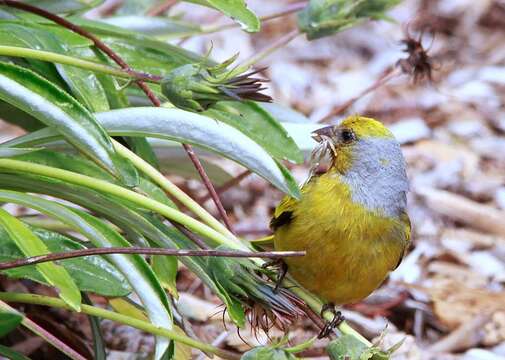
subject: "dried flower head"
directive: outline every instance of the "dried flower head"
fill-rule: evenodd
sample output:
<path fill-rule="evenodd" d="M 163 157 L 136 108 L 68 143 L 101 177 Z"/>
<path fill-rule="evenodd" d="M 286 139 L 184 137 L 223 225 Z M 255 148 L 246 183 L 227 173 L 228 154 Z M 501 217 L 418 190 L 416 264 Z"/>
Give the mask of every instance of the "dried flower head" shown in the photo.
<path fill-rule="evenodd" d="M 264 84 L 267 80 L 252 76 L 264 70 L 264 68 L 245 73 L 237 68 L 228 70 L 228 66 L 232 64 L 238 55 L 236 55 L 226 61 L 218 65 L 210 66 L 204 63 L 198 64 L 187 64 L 173 70 L 162 80 L 161 86 L 163 94 L 177 107 L 187 110 L 194 111 L 203 111 L 216 102 L 226 100 L 250 100 L 264 102 L 269 102 L 273 99 L 266 95 L 259 92 L 265 89 Z"/>
<path fill-rule="evenodd" d="M 400 42 L 406 46 L 403 51 L 408 54 L 408 57 L 404 59 L 400 59 L 397 64 L 405 74 L 411 75 L 414 83 L 417 83 L 426 79 L 431 82 L 432 80 L 432 72 L 434 68 L 433 59 L 428 54 L 429 49 L 424 49 L 422 42 L 424 34 L 423 30 L 417 39 L 412 36 L 407 27 L 406 37 Z"/>

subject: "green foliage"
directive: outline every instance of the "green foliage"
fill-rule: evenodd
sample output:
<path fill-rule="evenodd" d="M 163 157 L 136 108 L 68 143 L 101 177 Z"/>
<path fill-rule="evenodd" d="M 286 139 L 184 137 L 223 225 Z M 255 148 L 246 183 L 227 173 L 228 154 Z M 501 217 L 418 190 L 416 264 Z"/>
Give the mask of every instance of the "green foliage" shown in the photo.
<path fill-rule="evenodd" d="M 25 256 L 33 256 L 47 254 L 49 250 L 41 239 L 29 229 L 26 225 L 3 209 L 0 209 L 0 224 L 14 242 Z M 72 308 L 77 311 L 80 311 L 81 296 L 79 290 L 67 271 L 62 267 L 53 263 L 48 262 L 35 265 L 38 271 L 48 283 L 58 288 L 60 297 Z"/>
<path fill-rule="evenodd" d="M 87 291 L 106 296 L 116 297 L 125 296 L 131 292 L 131 288 L 122 274 L 108 262 L 99 256 L 88 256 L 88 257 L 69 259 L 62 261 L 61 264 L 68 272 L 75 282 L 78 288 L 82 291 Z M 47 230 L 36 228 L 32 228 L 33 233 L 39 237 L 44 243 L 50 252 L 60 252 L 83 249 L 85 248 L 83 245 L 60 234 Z M 0 261 L 6 261 L 23 258 L 23 254 L 18 248 L 12 238 L 2 228 L 0 231 Z M 27 266 L 6 270 L 2 273 L 14 278 L 28 278 L 43 283 L 48 283 L 33 264 Z"/>
<path fill-rule="evenodd" d="M 385 12 L 402 1 L 400 0 L 311 0 L 306 8 L 298 14 L 298 23 L 300 30 L 306 34 L 308 39 L 311 40 L 331 35 L 354 26 L 366 20 L 373 20 L 386 19 Z"/>
<path fill-rule="evenodd" d="M 3 6 L 0 22 L 0 46 L 11 51 L 0 59 L 0 111 L 2 118 L 27 130 L 27 134 L 0 144 L 0 202 L 15 204 L 34 210 L 63 227 L 56 232 L 29 226 L 0 208 L 0 262 L 29 256 L 94 247 L 154 246 L 175 249 L 196 249 L 196 244 L 165 220 L 174 221 L 200 235 L 208 246 L 248 250 L 249 245 L 236 238 L 220 223 L 165 178 L 165 174 L 199 177 L 179 144 L 191 144 L 207 157 L 201 162 L 219 186 L 231 176 L 212 160 L 225 157 L 243 166 L 294 198 L 300 195 L 298 185 L 282 161 L 303 162 L 303 153 L 279 121 L 308 123 L 306 118 L 289 109 L 270 104 L 258 103 L 272 100 L 259 92 L 262 82 L 246 69 L 232 66 L 235 56 L 220 64 L 157 38 L 170 39 L 202 32 L 202 26 L 170 18 L 148 18 L 145 14 L 159 3 L 153 0 L 143 1 L 126 0 L 115 16 L 96 21 L 83 18 L 82 13 L 99 4 L 101 0 L 44 0 L 27 2 L 59 14 L 97 37 L 137 72 L 143 72 L 164 80 L 146 85 L 165 105 L 155 109 L 133 79 L 112 76 L 100 66 L 114 67 L 115 75 L 119 72 L 118 66 L 89 39 L 42 17 Z M 268 313 L 289 317 L 300 313 L 285 289 L 275 294 L 272 284 L 261 278 L 259 262 L 248 259 L 173 257 L 154 256 L 148 262 L 144 256 L 115 254 L 71 259 L 25 266 L 3 271 L 8 276 L 33 280 L 58 288 L 62 299 L 73 309 L 80 310 L 81 291 L 112 297 L 126 297 L 132 292 L 141 301 L 137 312 L 156 329 L 173 329 L 182 340 L 184 332 L 173 325 L 171 297 L 177 297 L 176 278 L 179 260 L 222 300 L 235 324 L 242 326 L 246 322 L 245 312 L 253 303 L 262 305 Z M 385 11 L 398 1 L 312 1 L 300 15 L 300 26 L 309 38 L 325 36 L 368 19 L 382 18 Z M 194 3 L 215 9 L 239 23 L 248 32 L 258 31 L 261 25 L 256 15 L 247 8 L 244 0 L 189 0 Z M 256 348 L 243 355 L 243 359 L 294 360 L 294 353 L 312 344 L 308 342 L 290 349 L 275 347 Z M 189 359 L 190 350 L 156 333 L 155 360 L 169 358 L 175 348 L 175 359 Z M 13 329 L 22 320 L 19 315 L 1 312 L 0 317 L 0 336 Z M 105 349 L 99 338 L 98 317 L 93 319 L 96 355 L 104 357 Z M 186 343 L 209 352 L 219 351 L 190 338 Z M 25 358 L 0 345 L 0 355 L 21 359 Z M 19 49 L 38 50 L 33 58 L 23 58 Z M 51 62 L 62 55 L 71 57 L 70 65 Z M 138 315 L 127 313 L 125 323 L 131 324 Z M 179 202 L 192 213 L 190 217 L 178 209 Z M 156 30 L 146 28 L 146 20 L 156 22 Z M 179 201 L 176 206 L 166 191 Z M 50 58 L 42 56 L 40 51 L 49 52 Z"/>
<path fill-rule="evenodd" d="M 297 358 L 293 355 L 285 350 L 269 347 L 257 347 L 247 352 L 242 355 L 241 360 L 296 360 Z"/>
<path fill-rule="evenodd" d="M 402 345 L 403 341 L 402 341 L 385 351 L 375 346 L 369 347 L 353 336 L 344 334 L 330 343 L 326 348 L 331 360 L 389 360 L 394 352 Z"/>
<path fill-rule="evenodd" d="M 0 309 L 0 338 L 4 336 L 16 328 L 21 322 L 23 318 L 23 316 L 19 313 L 2 309 Z"/>
<path fill-rule="evenodd" d="M 227 16 L 228 16 L 236 21 L 241 25 L 243 29 L 249 32 L 255 32 L 259 31 L 260 27 L 260 21 L 254 13 L 248 9 L 244 0 L 185 0 L 185 1 L 194 3 L 210 7 L 220 11 Z"/>
<path fill-rule="evenodd" d="M 30 360 L 29 358 L 18 352 L 3 345 L 0 345 L 0 355 L 1 355 L 6 358 L 12 360 Z"/>

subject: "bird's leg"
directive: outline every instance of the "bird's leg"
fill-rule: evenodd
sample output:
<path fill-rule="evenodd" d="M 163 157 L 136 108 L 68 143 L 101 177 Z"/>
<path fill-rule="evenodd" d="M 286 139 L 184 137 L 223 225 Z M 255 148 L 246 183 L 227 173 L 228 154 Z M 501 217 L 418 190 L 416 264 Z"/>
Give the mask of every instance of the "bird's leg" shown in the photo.
<path fill-rule="evenodd" d="M 286 263 L 281 259 L 275 259 L 275 260 L 267 262 L 261 266 L 264 268 L 274 267 L 278 268 L 277 277 L 276 281 L 275 282 L 274 292 L 277 293 L 281 284 L 283 281 L 287 272 L 288 268 Z"/>
<path fill-rule="evenodd" d="M 327 321 L 318 336 L 318 340 L 329 336 L 332 331 L 341 323 L 345 320 L 345 319 L 340 311 L 336 311 L 335 306 L 335 305 L 331 303 L 328 303 L 323 305 L 321 312 L 321 317 L 324 317 L 324 313 L 328 311 L 332 312 L 333 316 L 333 318 L 331 321 Z"/>

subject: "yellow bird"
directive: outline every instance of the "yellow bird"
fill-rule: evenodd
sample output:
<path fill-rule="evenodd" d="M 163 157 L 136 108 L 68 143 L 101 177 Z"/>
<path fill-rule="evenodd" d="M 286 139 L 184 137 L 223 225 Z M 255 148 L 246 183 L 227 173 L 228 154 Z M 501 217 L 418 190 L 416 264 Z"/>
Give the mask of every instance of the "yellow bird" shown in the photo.
<path fill-rule="evenodd" d="M 302 196 L 299 200 L 285 196 L 276 209 L 271 223 L 276 250 L 306 250 L 306 256 L 298 258 L 285 258 L 287 270 L 301 285 L 320 297 L 329 304 L 336 305 L 356 302 L 366 297 L 382 283 L 390 272 L 398 266 L 409 244 L 410 238 L 410 223 L 406 210 L 406 194 L 408 190 L 408 181 L 405 169 L 405 163 L 399 144 L 389 130 L 376 120 L 358 116 L 350 116 L 339 125 L 326 127 L 315 131 L 312 136 L 330 155 L 329 168 L 322 175 L 313 174 L 301 189 Z"/>

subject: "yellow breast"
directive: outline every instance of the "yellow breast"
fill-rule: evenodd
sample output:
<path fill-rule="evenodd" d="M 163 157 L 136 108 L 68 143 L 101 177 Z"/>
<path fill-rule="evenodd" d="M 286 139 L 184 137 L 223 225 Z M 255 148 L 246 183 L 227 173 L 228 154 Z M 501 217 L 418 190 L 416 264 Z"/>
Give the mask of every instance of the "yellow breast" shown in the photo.
<path fill-rule="evenodd" d="M 357 301 L 367 296 L 381 284 L 389 273 L 397 266 L 409 241 L 410 227 L 407 215 L 396 218 L 388 218 L 368 210 L 361 205 L 353 202 L 351 198 L 351 191 L 347 185 L 341 182 L 333 171 L 313 179 L 302 189 L 302 200 L 287 198 L 283 200 L 276 211 L 275 217 L 279 218 L 289 212 L 289 220 L 275 228 L 274 241 L 276 250 L 305 250 L 308 254 L 301 258 L 286 258 L 289 272 L 300 284 L 325 300 L 338 305 Z"/>

